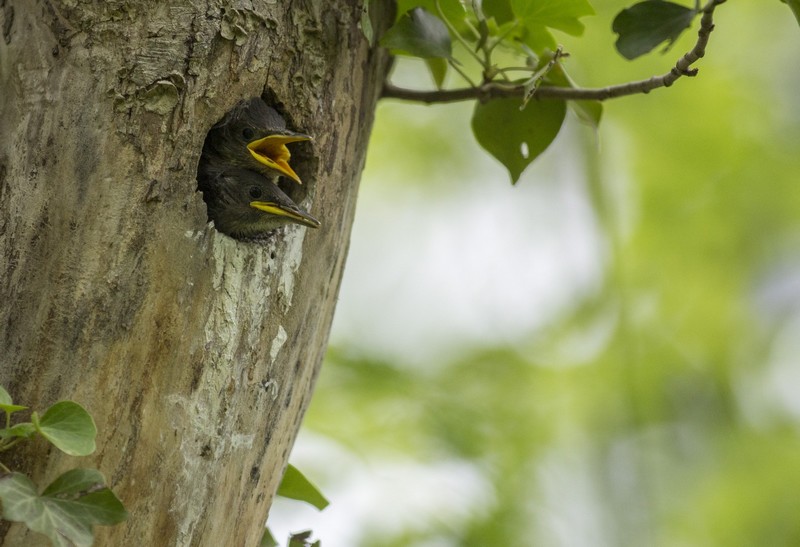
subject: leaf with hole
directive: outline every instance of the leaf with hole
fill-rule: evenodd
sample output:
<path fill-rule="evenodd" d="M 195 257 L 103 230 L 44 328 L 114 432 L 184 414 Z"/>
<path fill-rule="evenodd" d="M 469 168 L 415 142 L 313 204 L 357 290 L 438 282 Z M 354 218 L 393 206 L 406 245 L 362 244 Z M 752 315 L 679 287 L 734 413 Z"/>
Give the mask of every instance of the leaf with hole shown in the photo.
<path fill-rule="evenodd" d="M 414 8 L 402 16 L 386 33 L 380 41 L 381 45 L 394 51 L 422 58 L 450 58 L 452 50 L 451 40 L 448 29 L 439 17 L 422 8 Z"/>
<path fill-rule="evenodd" d="M 0 500 L 2 500 L 3 516 L 6 520 L 25 523 L 31 530 L 44 534 L 57 546 L 91 546 L 93 541 L 92 526 L 97 525 L 111 525 L 127 520 L 128 514 L 119 500 L 106 485 L 103 477 L 97 470 L 83 469 L 74 469 L 63 474 L 47 487 L 41 496 L 37 494 L 35 486 L 28 477 L 19 473 L 11 473 L 0 477 Z"/>
<path fill-rule="evenodd" d="M 278 489 L 277 494 L 284 497 L 306 502 L 321 510 L 328 506 L 329 502 L 315 486 L 293 465 L 289 464 L 286 470 Z"/>
<path fill-rule="evenodd" d="M 69 455 L 82 456 L 91 454 L 95 449 L 96 426 L 92 418 L 82 406 L 72 401 L 61 401 L 49 407 L 40 418 L 35 411 L 32 415 L 32 421 L 38 432 L 58 448 Z"/>
<path fill-rule="evenodd" d="M 616 47 L 620 54 L 630 60 L 634 59 L 649 52 L 663 42 L 668 41 L 667 46 L 664 51 L 668 50 L 681 33 L 689 27 L 698 12 L 684 6 L 662 0 L 646 0 L 623 10 L 615 17 L 611 28 L 618 36 Z"/>
<path fill-rule="evenodd" d="M 524 169 L 552 143 L 562 126 L 566 112 L 565 102 L 560 100 L 532 101 L 521 111 L 521 99 L 497 99 L 484 103 L 477 103 L 472 118 L 472 130 L 479 144 L 508 169 L 512 183 L 516 183 Z"/>

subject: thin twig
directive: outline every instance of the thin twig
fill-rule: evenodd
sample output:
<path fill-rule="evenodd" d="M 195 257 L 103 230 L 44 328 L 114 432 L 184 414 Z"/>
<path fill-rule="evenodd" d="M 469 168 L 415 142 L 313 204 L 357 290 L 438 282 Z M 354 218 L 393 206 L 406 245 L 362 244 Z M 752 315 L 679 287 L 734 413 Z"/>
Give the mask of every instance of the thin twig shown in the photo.
<path fill-rule="evenodd" d="M 436 0 L 435 4 L 440 17 L 447 27 L 452 35 L 456 37 L 457 41 L 462 44 L 462 45 L 469 54 L 473 56 L 476 61 L 482 65 L 483 63 L 479 56 L 474 52 L 470 46 L 464 39 L 458 31 L 446 17 L 440 5 L 439 0 Z"/>
<path fill-rule="evenodd" d="M 727 0 L 709 0 L 701 10 L 702 14 L 698 37 L 694 47 L 680 58 L 668 73 L 647 79 L 599 88 L 571 88 L 555 86 L 540 86 L 532 96 L 537 99 L 583 100 L 595 100 L 599 101 L 641 93 L 645 94 L 662 87 L 668 87 L 683 76 L 694 77 L 699 70 L 691 66 L 705 55 L 705 51 L 710 35 L 714 28 L 713 15 L 715 8 Z M 444 103 L 478 99 L 482 101 L 499 98 L 523 97 L 525 93 L 523 85 L 512 85 L 496 82 L 489 82 L 475 87 L 446 90 L 424 91 L 413 90 L 397 87 L 387 81 L 382 90 L 382 98 L 390 98 L 427 103 Z"/>
<path fill-rule="evenodd" d="M 447 59 L 448 64 L 466 80 L 473 88 L 476 87 L 474 83 L 466 73 L 466 72 L 459 67 L 456 60 L 452 58 Z"/>

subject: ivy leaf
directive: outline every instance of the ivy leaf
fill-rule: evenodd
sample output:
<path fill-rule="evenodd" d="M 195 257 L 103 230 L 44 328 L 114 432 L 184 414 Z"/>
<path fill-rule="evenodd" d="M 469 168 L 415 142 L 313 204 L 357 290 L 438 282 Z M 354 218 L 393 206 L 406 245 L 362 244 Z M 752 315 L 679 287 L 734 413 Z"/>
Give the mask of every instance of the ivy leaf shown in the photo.
<path fill-rule="evenodd" d="M 668 42 L 667 46 L 664 51 L 668 50 L 681 33 L 689 27 L 698 12 L 684 6 L 662 0 L 646 0 L 623 10 L 615 17 L 612 26 L 612 30 L 619 35 L 616 43 L 616 47 L 620 54 L 630 60 L 649 52 L 664 41 Z"/>
<path fill-rule="evenodd" d="M 3 518 L 10 521 L 23 522 L 32 530 L 46 535 L 56 546 L 69 546 L 90 547 L 93 541 L 92 527 L 97 524 L 110 525 L 125 521 L 129 515 L 119 500 L 105 484 L 103 476 L 97 470 L 83 469 L 74 469 L 63 474 L 47 487 L 41 496 L 37 494 L 35 486 L 27 476 L 19 473 L 11 473 L 0 477 L 0 497 L 3 509 Z"/>
<path fill-rule="evenodd" d="M 33 423 L 38 431 L 42 435 L 58 448 L 69 455 L 82 456 L 91 454 L 95 449 L 96 426 L 92 418 L 82 406 L 72 401 L 62 401 L 53 405 L 39 418 L 35 411 L 32 416 Z"/>
<path fill-rule="evenodd" d="M 14 413 L 18 411 L 27 409 L 28 407 L 23 406 L 19 405 L 7 404 L 0 404 L 0 410 L 4 411 L 9 415 Z"/>
<path fill-rule="evenodd" d="M 328 506 L 329 502 L 315 486 L 293 465 L 289 464 L 278 488 L 277 494 L 284 497 L 306 502 L 321 510 Z"/>
<path fill-rule="evenodd" d="M 511 177 L 512 183 L 516 183 L 524 169 L 550 145 L 560 130 L 566 114 L 566 105 L 564 101 L 555 100 L 539 101 L 532 101 L 521 111 L 522 99 L 511 99 L 495 99 L 485 103 L 477 103 L 472 120 L 472 130 L 479 144 L 507 168 Z"/>
<path fill-rule="evenodd" d="M 0 385 L 0 410 L 4 411 L 9 415 L 15 412 L 26 409 L 28 407 L 13 404 L 13 401 L 9 393 Z"/>
<path fill-rule="evenodd" d="M 510 0 L 511 7 L 516 15 L 532 32 L 539 27 L 544 26 L 560 30 L 575 37 L 583 34 L 584 26 L 579 20 L 580 17 L 591 15 L 595 13 L 588 0 Z"/>
<path fill-rule="evenodd" d="M 449 58 L 452 52 L 451 39 L 447 28 L 441 19 L 423 8 L 417 8 L 413 9 L 402 16 L 386 33 L 382 38 L 380 42 L 384 47 L 418 57 L 425 58 Z"/>
<path fill-rule="evenodd" d="M 7 429 L 0 429 L 0 438 L 20 437 L 29 438 L 35 434 L 36 430 L 33 424 L 27 422 L 17 424 Z"/>
<path fill-rule="evenodd" d="M 13 401 L 10 395 L 5 389 L 4 387 L 0 386 L 0 405 L 9 405 L 13 404 Z"/>
<path fill-rule="evenodd" d="M 789 6 L 799 23 L 800 23 L 800 0 L 780 0 Z"/>

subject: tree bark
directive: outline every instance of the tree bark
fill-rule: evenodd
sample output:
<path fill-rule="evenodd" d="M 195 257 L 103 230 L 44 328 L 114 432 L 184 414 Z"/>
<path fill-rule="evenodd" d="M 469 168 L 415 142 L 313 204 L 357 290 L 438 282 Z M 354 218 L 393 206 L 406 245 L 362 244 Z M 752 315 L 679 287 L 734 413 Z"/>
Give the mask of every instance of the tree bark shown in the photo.
<path fill-rule="evenodd" d="M 306 0 L 290 2 L 263 0 L 183 0 L 163 1 L 0 0 L 0 299 L 0 380 L 17 402 L 41 410 L 60 399 L 77 400 L 93 415 L 99 430 L 96 454 L 76 460 L 35 442 L 2 461 L 14 469 L 29 473 L 42 486 L 70 467 L 100 468 L 132 516 L 124 525 L 96 528 L 97 545 L 256 545 L 322 361 L 348 244 L 357 189 L 378 94 L 387 66 L 387 55 L 369 45 L 358 25 L 362 13 L 358 0 Z M 315 136 L 314 142 L 293 144 L 292 165 L 304 181 L 299 202 L 324 224 L 316 232 L 300 226 L 283 227 L 261 243 L 234 241 L 207 224 L 205 204 L 196 189 L 196 169 L 206 133 L 238 100 L 261 95 L 284 110 L 292 127 Z M 0 528 L 3 545 L 38 545 L 43 538 L 29 534 L 23 525 Z M 373 22 L 380 28 L 390 17 L 384 2 L 372 2 Z"/>

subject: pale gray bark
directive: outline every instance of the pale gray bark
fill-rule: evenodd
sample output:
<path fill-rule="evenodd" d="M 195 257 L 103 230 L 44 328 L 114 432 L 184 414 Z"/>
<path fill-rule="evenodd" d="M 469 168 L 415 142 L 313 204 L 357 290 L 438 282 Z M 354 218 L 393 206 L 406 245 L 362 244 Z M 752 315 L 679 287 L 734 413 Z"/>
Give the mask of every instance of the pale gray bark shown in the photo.
<path fill-rule="evenodd" d="M 0 363 L 0 381 L 18 402 L 40 409 L 65 398 L 79 401 L 93 414 L 99 429 L 97 454 L 87 459 L 68 458 L 39 444 L 3 461 L 45 484 L 66 468 L 95 466 L 103 472 L 132 515 L 128 523 L 98 530 L 98 545 L 256 545 L 323 357 L 346 252 L 358 183 L 374 109 L 388 59 L 368 44 L 357 24 L 361 14 L 359 0 L 252 1 L 192 0 L 155 1 L 0 0 Z M 239 100 L 266 92 L 282 103 L 294 127 L 315 136 L 314 143 L 294 145 L 293 165 L 305 182 L 302 205 L 324 223 L 318 231 L 295 226 L 280 229 L 267 243 L 236 242 L 207 225 L 203 198 L 196 191 L 196 167 L 207 129 Z M 0 529 L 5 545 L 30 545 L 39 540 L 17 525 Z M 373 19 L 382 26 L 388 14 L 375 12 Z"/>

